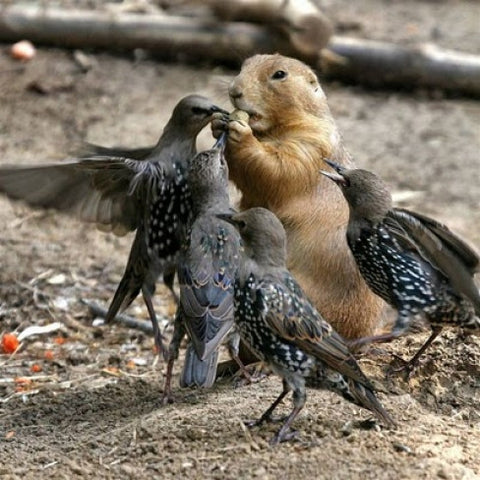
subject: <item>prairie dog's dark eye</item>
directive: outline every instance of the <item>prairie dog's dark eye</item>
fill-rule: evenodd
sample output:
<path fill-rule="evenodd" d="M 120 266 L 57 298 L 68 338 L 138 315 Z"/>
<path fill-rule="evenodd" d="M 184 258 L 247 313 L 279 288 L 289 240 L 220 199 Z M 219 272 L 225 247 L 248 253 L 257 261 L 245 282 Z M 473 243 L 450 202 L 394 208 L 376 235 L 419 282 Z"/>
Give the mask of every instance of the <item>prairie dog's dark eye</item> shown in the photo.
<path fill-rule="evenodd" d="M 279 80 L 283 79 L 287 77 L 287 72 L 282 70 L 279 70 L 275 72 L 271 77 L 273 79 Z"/>

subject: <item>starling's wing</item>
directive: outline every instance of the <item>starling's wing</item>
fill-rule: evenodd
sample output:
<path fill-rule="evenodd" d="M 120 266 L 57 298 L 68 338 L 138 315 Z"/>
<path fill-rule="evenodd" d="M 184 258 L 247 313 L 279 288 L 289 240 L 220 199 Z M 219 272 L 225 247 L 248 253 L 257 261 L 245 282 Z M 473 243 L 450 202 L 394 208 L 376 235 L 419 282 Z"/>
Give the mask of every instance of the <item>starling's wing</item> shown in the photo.
<path fill-rule="evenodd" d="M 86 142 L 82 142 L 80 146 L 74 149 L 72 155 L 76 157 L 87 158 L 97 156 L 121 157 L 136 160 L 143 160 L 152 152 L 155 147 L 154 145 L 146 147 L 142 147 L 130 149 L 119 147 L 106 147 Z"/>
<path fill-rule="evenodd" d="M 476 313 L 480 315 L 480 295 L 473 279 L 474 272 L 479 271 L 480 259 L 474 250 L 444 225 L 428 217 L 403 209 L 394 209 L 388 214 L 393 221 L 400 225 L 402 229 L 415 244 L 420 255 L 425 259 L 435 268 L 443 273 L 448 279 L 451 286 L 457 293 L 466 297 L 473 303 Z"/>
<path fill-rule="evenodd" d="M 154 181 L 161 182 L 163 173 L 160 168 L 148 162 L 140 162 L 123 158 L 111 157 L 96 157 L 92 158 L 70 161 L 63 163 L 30 167 L 0 167 L 0 191 L 13 199 L 22 200 L 32 206 L 54 209 L 74 214 L 84 221 L 97 223 L 100 228 L 113 230 L 116 234 L 123 234 L 136 228 L 141 211 L 142 197 L 145 193 L 145 186 Z"/>
<path fill-rule="evenodd" d="M 416 232 L 420 232 L 420 235 L 424 234 L 425 229 L 436 237 L 441 241 L 442 249 L 446 247 L 458 257 L 470 271 L 472 274 L 480 272 L 480 258 L 477 252 L 462 239 L 454 233 L 445 225 L 425 215 L 405 209 L 396 208 L 392 212 L 398 222 L 402 224 L 403 228 L 414 236 Z"/>
<path fill-rule="evenodd" d="M 267 278 L 259 284 L 257 292 L 261 302 L 265 305 L 264 314 L 266 323 L 276 334 L 298 346 L 307 353 L 316 357 L 333 369 L 369 388 L 373 388 L 350 352 L 347 345 L 340 335 L 334 331 L 330 324 L 322 318 L 307 298 L 296 281 L 288 272 L 284 272 L 282 281 Z"/>
<path fill-rule="evenodd" d="M 178 275 L 180 286 L 180 301 L 185 314 L 185 325 L 198 356 L 203 360 L 219 345 L 233 325 L 233 305 L 234 301 L 233 288 L 237 265 L 239 243 L 238 235 L 233 227 L 219 220 L 211 223 L 204 217 L 200 217 L 195 222 L 192 228 L 189 247 L 181 254 L 178 267 Z"/>
<path fill-rule="evenodd" d="M 127 264 L 121 280 L 116 290 L 105 317 L 105 322 L 108 323 L 112 321 L 118 313 L 126 309 L 139 294 L 145 281 L 149 266 L 149 258 L 146 251 L 146 246 L 144 238 L 145 235 L 142 226 L 136 231 L 134 241 L 131 248 Z"/>

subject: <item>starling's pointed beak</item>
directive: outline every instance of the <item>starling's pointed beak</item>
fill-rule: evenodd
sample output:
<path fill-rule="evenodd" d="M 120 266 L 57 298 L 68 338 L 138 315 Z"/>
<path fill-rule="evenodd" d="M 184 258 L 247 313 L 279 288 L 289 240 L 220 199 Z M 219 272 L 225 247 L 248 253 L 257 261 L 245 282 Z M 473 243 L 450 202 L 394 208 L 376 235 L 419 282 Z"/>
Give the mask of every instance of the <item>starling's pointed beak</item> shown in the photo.
<path fill-rule="evenodd" d="M 341 174 L 329 172 L 321 170 L 320 169 L 320 173 L 330 179 L 336 183 L 341 186 L 347 186 L 347 182 L 345 179 Z"/>
<path fill-rule="evenodd" d="M 340 173 L 343 169 L 343 167 L 338 163 L 328 159 L 329 158 L 324 158 L 323 160 L 328 166 L 333 168 L 336 172 Z"/>
<path fill-rule="evenodd" d="M 323 158 L 324 162 L 336 171 L 338 173 L 329 172 L 322 170 L 319 172 L 336 183 L 341 186 L 347 186 L 348 184 L 347 180 L 345 179 L 344 174 L 346 170 L 343 166 L 333 161 Z"/>
<path fill-rule="evenodd" d="M 216 106 L 212 106 L 211 109 L 210 108 L 212 114 L 215 113 L 222 113 L 224 115 L 228 116 L 229 114 L 229 112 L 228 111 Z"/>
<path fill-rule="evenodd" d="M 216 217 L 229 223 L 235 226 L 236 224 L 236 223 L 234 219 L 235 213 L 233 212 L 231 213 L 226 213 L 216 214 Z"/>
<path fill-rule="evenodd" d="M 212 148 L 218 150 L 224 151 L 226 145 L 226 141 L 228 136 L 228 132 L 227 131 L 223 131 L 225 132 L 222 132 L 215 143 Z"/>

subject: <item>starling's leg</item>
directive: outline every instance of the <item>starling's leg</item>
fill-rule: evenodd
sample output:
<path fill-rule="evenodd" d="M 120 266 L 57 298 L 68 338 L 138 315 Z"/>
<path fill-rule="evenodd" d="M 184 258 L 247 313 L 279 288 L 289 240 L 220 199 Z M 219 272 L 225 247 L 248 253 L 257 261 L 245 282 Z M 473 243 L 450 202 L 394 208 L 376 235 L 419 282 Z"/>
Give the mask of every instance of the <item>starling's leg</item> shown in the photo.
<path fill-rule="evenodd" d="M 186 332 L 185 330 L 183 321 L 178 311 L 175 319 L 174 330 L 172 338 L 168 348 L 168 359 L 165 378 L 164 389 L 162 400 L 163 404 L 173 403 L 173 399 L 171 391 L 171 382 L 174 362 L 178 357 L 181 342 Z"/>
<path fill-rule="evenodd" d="M 231 357 L 237 364 L 243 376 L 247 383 L 254 383 L 260 379 L 253 377 L 247 369 L 244 364 L 241 360 L 239 356 L 239 352 L 240 336 L 237 331 L 232 331 L 229 335 L 227 344 L 229 353 Z"/>
<path fill-rule="evenodd" d="M 400 309 L 398 313 L 394 326 L 391 332 L 379 335 L 370 336 L 361 338 L 360 339 L 348 342 L 349 348 L 352 349 L 356 349 L 364 345 L 372 343 L 380 343 L 389 342 L 399 337 L 406 331 L 407 331 L 411 322 L 410 313 L 408 310 Z"/>
<path fill-rule="evenodd" d="M 296 417 L 305 405 L 306 399 L 306 395 L 305 388 L 303 387 L 294 390 L 293 395 L 293 402 L 294 406 L 290 414 L 281 428 L 273 438 L 271 439 L 270 444 L 275 445 L 281 442 L 288 441 L 292 439 L 297 435 L 297 431 L 291 431 L 290 426 Z"/>
<path fill-rule="evenodd" d="M 235 330 L 229 334 L 228 343 L 228 350 L 231 357 L 236 363 L 239 367 L 240 371 L 247 383 L 254 383 L 259 381 L 265 377 L 266 375 L 262 373 L 260 368 L 259 371 L 254 371 L 253 376 L 240 358 L 239 353 L 240 335 Z M 243 383 L 240 380 L 239 386 Z"/>
<path fill-rule="evenodd" d="M 440 326 L 432 326 L 432 332 L 429 338 L 408 362 L 397 356 L 394 356 L 404 364 L 401 367 L 393 370 L 395 372 L 406 371 L 409 378 L 418 364 L 418 362 L 420 357 L 427 349 L 430 345 L 441 332 L 443 328 Z"/>
<path fill-rule="evenodd" d="M 258 420 L 249 421 L 245 422 L 245 425 L 250 428 L 256 426 L 258 426 L 266 422 L 272 421 L 272 413 L 281 402 L 291 389 L 285 380 L 283 380 L 283 390 L 274 402 L 270 406 L 262 415 Z"/>
<path fill-rule="evenodd" d="M 167 354 L 166 349 L 163 342 L 163 337 L 160 331 L 157 319 L 152 302 L 150 294 L 145 290 L 147 289 L 142 288 L 142 292 L 143 298 L 148 310 L 152 325 L 154 337 L 154 339 L 158 354 L 163 356 L 164 360 L 167 360 Z"/>
<path fill-rule="evenodd" d="M 237 364 L 241 372 L 248 383 L 253 383 L 253 379 L 252 377 L 239 357 L 239 349 L 240 337 L 238 333 L 234 332 L 229 336 L 228 343 L 228 350 L 231 357 Z"/>
<path fill-rule="evenodd" d="M 167 266 L 163 274 L 163 279 L 164 283 L 170 291 L 172 295 L 177 306 L 179 305 L 179 298 L 174 289 L 174 282 L 176 270 L 176 266 L 170 267 Z"/>
<path fill-rule="evenodd" d="M 356 340 L 348 341 L 348 345 L 351 350 L 359 348 L 359 347 L 373 343 L 380 343 L 389 342 L 399 337 L 401 335 L 398 333 L 391 332 L 384 334 L 365 337 L 360 338 Z"/>

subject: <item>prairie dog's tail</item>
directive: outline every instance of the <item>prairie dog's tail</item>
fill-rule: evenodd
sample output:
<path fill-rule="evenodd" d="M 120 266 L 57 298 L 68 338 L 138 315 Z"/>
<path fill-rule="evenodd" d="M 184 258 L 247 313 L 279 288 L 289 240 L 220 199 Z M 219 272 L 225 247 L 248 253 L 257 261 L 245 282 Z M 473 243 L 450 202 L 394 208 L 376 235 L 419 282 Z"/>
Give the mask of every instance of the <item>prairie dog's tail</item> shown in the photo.
<path fill-rule="evenodd" d="M 212 386 L 215 380 L 217 369 L 218 352 L 216 349 L 202 361 L 197 355 L 190 341 L 186 350 L 184 365 L 180 378 L 180 385 L 182 388 L 194 386 L 208 388 Z"/>

